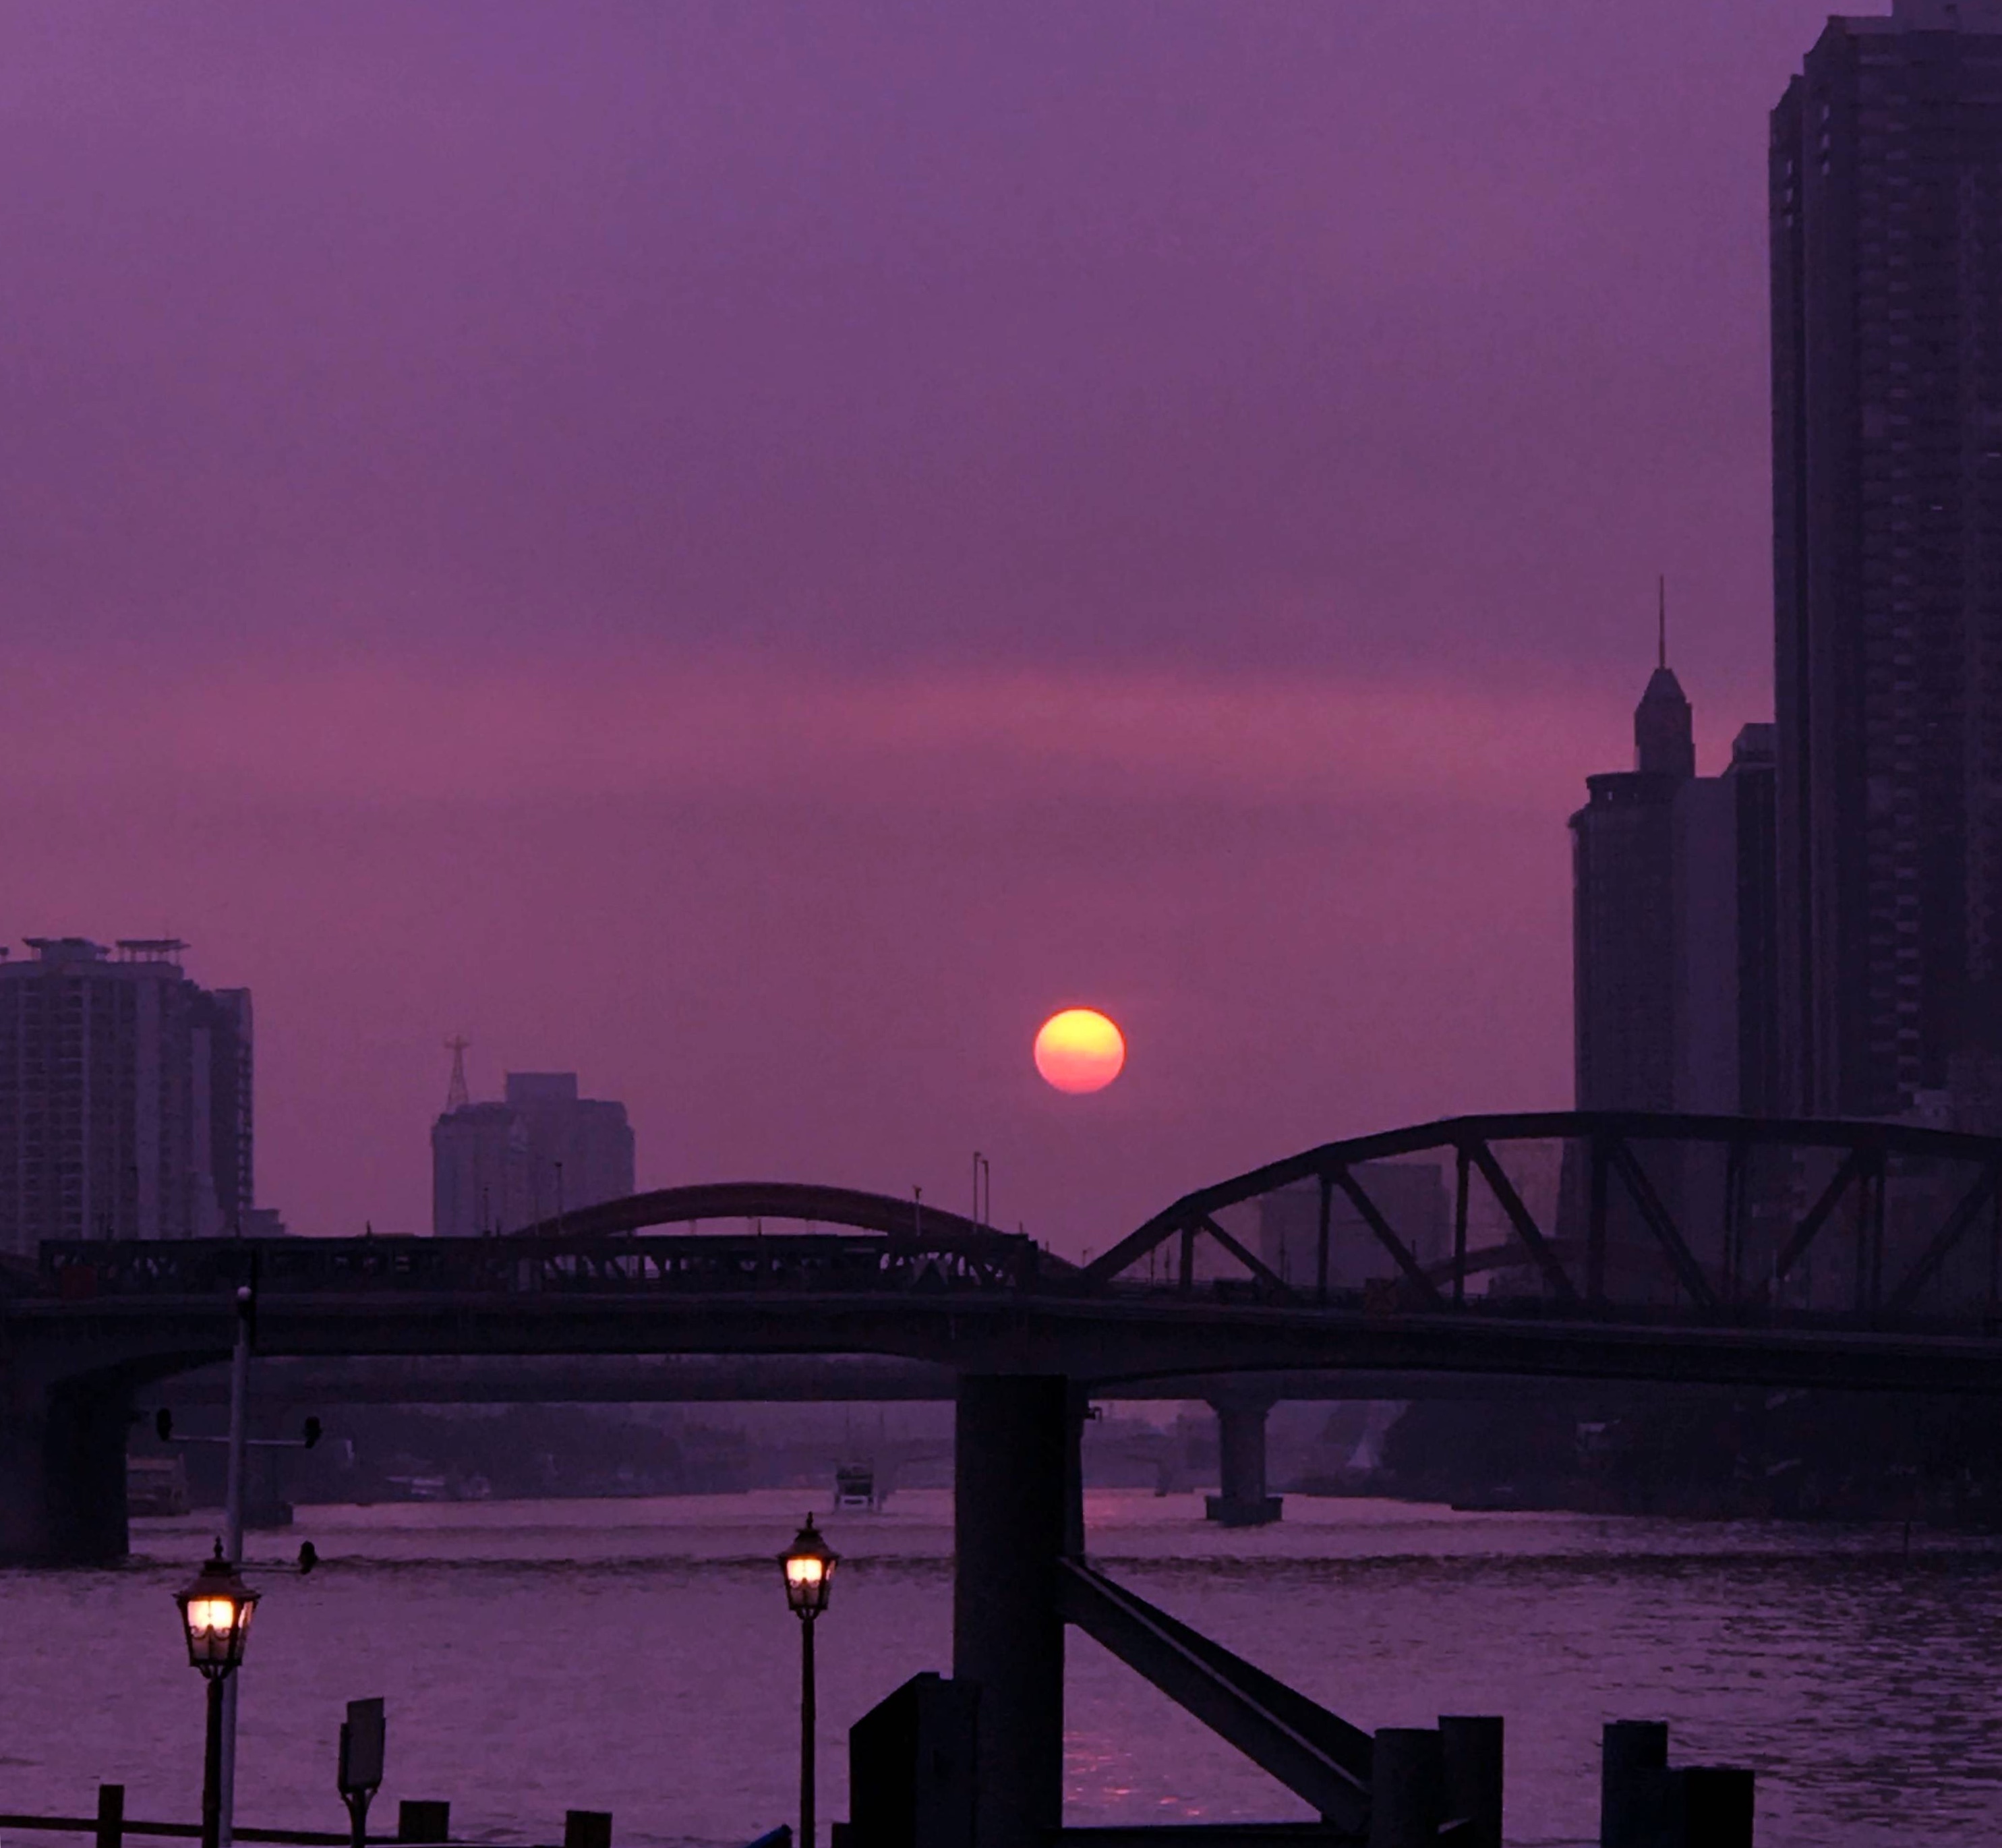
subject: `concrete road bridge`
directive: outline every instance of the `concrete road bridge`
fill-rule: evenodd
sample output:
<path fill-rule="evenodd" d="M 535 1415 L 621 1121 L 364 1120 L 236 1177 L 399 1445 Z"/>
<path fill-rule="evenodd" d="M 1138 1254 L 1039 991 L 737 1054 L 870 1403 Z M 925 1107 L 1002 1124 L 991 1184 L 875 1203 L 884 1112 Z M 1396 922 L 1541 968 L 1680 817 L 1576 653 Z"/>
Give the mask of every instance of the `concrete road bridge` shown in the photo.
<path fill-rule="evenodd" d="M 252 1375 L 251 1434 L 270 1441 L 295 1433 L 303 1415 L 323 1416 L 337 1432 L 340 1410 L 358 1406 L 813 1403 L 828 1404 L 952 1403 L 960 1375 L 942 1364 L 889 1357 L 650 1354 L 634 1356 L 360 1357 L 260 1360 Z M 1266 1427 L 1273 1407 L 1285 1402 L 1520 1401 L 1571 1396 L 1571 1382 L 1559 1378 L 1437 1372 L 1380 1374 L 1341 1369 L 1278 1373 L 1173 1375 L 1080 1388 L 1092 1401 L 1203 1403 L 1216 1419 L 1218 1493 L 1205 1497 L 1207 1518 L 1226 1526 L 1264 1525 L 1280 1518 L 1283 1499 L 1270 1490 Z M 160 1382 L 139 1422 L 164 1405 L 183 1434 L 188 1412 L 197 1412 L 211 1438 L 225 1425 L 230 1385 L 227 1367 L 217 1365 Z M 253 1528 L 290 1523 L 287 1449 L 262 1447 L 250 1453 L 246 1514 Z M 894 1484 L 898 1461 L 931 1460 L 928 1448 L 864 1447 Z M 1157 1434 L 1156 1462 L 1177 1479 L 1186 1473 L 1167 1431 Z"/>
<path fill-rule="evenodd" d="M 1086 1399 L 1204 1378 L 1257 1403 L 1273 1375 L 1413 1375 L 1662 1381 L 1988 1393 L 2002 1389 L 2002 1141 L 1885 1124 L 1565 1113 L 1460 1118 L 1325 1145 L 1184 1196 L 1086 1264 L 917 1203 L 839 1189 L 757 1183 L 667 1191 L 581 1210 L 511 1237 L 53 1244 L 31 1273 L 9 1273 L 0 1307 L 0 1553 L 15 1560 L 108 1560 L 124 1550 L 124 1450 L 137 1392 L 227 1354 L 239 1286 L 255 1282 L 258 1351 L 305 1361 L 707 1356 L 779 1366 L 805 1357 L 869 1357 L 948 1371 L 957 1384 L 954 1675 L 979 1684 L 978 1832 L 987 1848 L 1031 1848 L 1061 1825 L 1063 1630 L 1081 1626 L 1313 1804 L 1331 1842 L 1358 1839 L 1373 1802 L 1367 1737 L 1091 1572 L 1084 1562 L 1077 1439 Z"/>

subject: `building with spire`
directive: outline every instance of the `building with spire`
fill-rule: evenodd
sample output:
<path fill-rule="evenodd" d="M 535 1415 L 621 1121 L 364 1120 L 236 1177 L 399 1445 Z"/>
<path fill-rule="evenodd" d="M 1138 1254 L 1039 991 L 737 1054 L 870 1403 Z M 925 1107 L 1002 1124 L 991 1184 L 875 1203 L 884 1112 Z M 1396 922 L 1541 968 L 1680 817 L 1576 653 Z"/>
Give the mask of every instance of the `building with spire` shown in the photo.
<path fill-rule="evenodd" d="M 1589 777 L 1587 804 L 1571 817 L 1574 869 L 1575 1077 L 1577 1108 L 1662 1110 L 1675 1109 L 1677 934 L 1674 928 L 1676 798 L 1694 773 L 1692 709 L 1665 661 L 1653 672 L 1634 715 L 1634 768 Z"/>
<path fill-rule="evenodd" d="M 1774 927 L 1774 746 L 1771 725 L 1747 725 L 1739 733 L 1728 769 L 1715 778 L 1697 776 L 1691 706 L 1666 659 L 1665 599 L 1655 669 L 1634 714 L 1634 768 L 1589 777 L 1587 805 L 1573 815 L 1575 1088 L 1578 1109 L 1765 1114 L 1777 1108 Z"/>

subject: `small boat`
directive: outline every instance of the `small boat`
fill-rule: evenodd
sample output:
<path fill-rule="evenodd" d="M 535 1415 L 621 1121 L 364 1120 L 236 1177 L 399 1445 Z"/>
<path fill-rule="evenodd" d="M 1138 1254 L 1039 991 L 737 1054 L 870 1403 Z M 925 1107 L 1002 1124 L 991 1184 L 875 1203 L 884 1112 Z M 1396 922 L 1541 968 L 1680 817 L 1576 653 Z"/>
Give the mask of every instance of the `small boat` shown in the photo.
<path fill-rule="evenodd" d="M 190 1509 L 184 1460 L 177 1455 L 165 1458 L 131 1457 L 127 1462 L 127 1493 L 128 1513 L 134 1516 L 187 1514 Z"/>
<path fill-rule="evenodd" d="M 835 1506 L 837 1511 L 875 1511 L 879 1506 L 873 1464 L 851 1463 L 836 1467 Z"/>
<path fill-rule="evenodd" d="M 448 1498 L 447 1479 L 444 1476 L 392 1476 L 385 1479 L 389 1485 L 402 1490 L 406 1499 L 417 1501 L 441 1501 Z"/>

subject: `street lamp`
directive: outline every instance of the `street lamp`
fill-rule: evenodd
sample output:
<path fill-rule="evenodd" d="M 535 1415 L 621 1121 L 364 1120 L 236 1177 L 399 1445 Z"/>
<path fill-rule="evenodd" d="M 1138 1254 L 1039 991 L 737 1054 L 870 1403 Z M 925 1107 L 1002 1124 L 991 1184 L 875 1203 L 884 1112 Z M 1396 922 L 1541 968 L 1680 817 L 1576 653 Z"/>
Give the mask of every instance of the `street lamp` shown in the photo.
<path fill-rule="evenodd" d="M 814 1621 L 827 1606 L 832 1577 L 839 1559 L 818 1530 L 809 1512 L 804 1525 L 781 1559 L 788 1604 L 801 1623 L 802 1651 L 801 1745 L 799 1848 L 814 1848 L 814 1752 L 815 1717 Z"/>
<path fill-rule="evenodd" d="M 207 1718 L 201 1837 L 203 1848 L 220 1848 L 221 1799 L 224 1688 L 226 1679 L 241 1663 L 250 1620 L 260 1595 L 245 1584 L 232 1563 L 224 1558 L 221 1542 L 216 1541 L 214 1554 L 185 1588 L 176 1595 L 191 1664 L 207 1681 Z"/>

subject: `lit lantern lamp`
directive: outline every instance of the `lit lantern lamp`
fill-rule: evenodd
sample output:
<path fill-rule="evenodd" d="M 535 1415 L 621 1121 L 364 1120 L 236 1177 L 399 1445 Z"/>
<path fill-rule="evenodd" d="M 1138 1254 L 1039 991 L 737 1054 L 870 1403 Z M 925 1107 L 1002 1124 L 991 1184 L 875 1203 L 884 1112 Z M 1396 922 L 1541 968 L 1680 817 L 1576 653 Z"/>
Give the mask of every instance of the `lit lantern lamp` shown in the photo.
<path fill-rule="evenodd" d="M 839 1558 L 814 1526 L 811 1514 L 782 1560 L 788 1605 L 800 1620 L 802 1644 L 800 1807 L 799 1848 L 814 1848 L 814 1741 L 816 1714 L 814 1637 L 817 1617 L 827 1608 L 831 1581 Z"/>
<path fill-rule="evenodd" d="M 221 1827 L 221 1771 L 224 1681 L 241 1665 L 249 1625 L 260 1595 L 246 1585 L 232 1563 L 224 1558 L 220 1540 L 211 1557 L 189 1584 L 176 1595 L 190 1661 L 208 1683 L 208 1708 L 202 1821 L 202 1848 L 219 1848 Z"/>
<path fill-rule="evenodd" d="M 176 1598 L 181 1610 L 191 1663 L 206 1679 L 220 1680 L 240 1665 L 250 1619 L 260 1595 L 245 1584 L 232 1563 L 224 1559 L 219 1539 L 212 1557 Z"/>
<path fill-rule="evenodd" d="M 809 1513 L 805 1525 L 782 1559 L 790 1608 L 804 1620 L 811 1620 L 827 1608 L 831 1579 L 839 1559 L 816 1528 Z"/>

